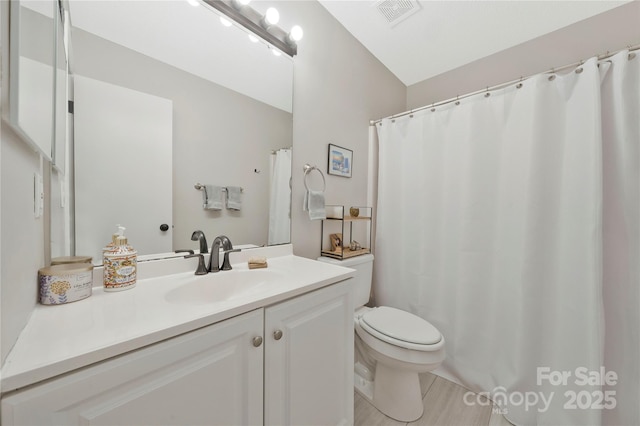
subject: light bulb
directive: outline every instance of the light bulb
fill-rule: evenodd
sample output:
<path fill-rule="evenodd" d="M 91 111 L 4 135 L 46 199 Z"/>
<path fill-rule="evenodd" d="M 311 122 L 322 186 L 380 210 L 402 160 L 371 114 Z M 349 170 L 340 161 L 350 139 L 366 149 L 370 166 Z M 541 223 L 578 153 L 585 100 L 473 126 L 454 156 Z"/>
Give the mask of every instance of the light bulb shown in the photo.
<path fill-rule="evenodd" d="M 278 50 L 274 48 L 271 49 L 273 54 L 278 57 L 279 56 L 281 56 L 281 52 Z"/>
<path fill-rule="evenodd" d="M 232 23 L 227 19 L 223 17 L 220 17 L 220 21 L 223 26 L 228 27 L 232 26 Z"/>
<path fill-rule="evenodd" d="M 200 5 L 199 1 L 197 0 L 187 0 L 188 3 L 192 6 L 196 7 Z"/>
<path fill-rule="evenodd" d="M 249 4 L 251 0 L 232 0 L 231 2 L 233 7 L 239 10 L 243 8 Z"/>
<path fill-rule="evenodd" d="M 268 8 L 265 15 L 265 19 L 268 24 L 273 25 L 277 24 L 279 20 L 279 12 L 273 7 L 269 7 L 271 8 Z"/>
<path fill-rule="evenodd" d="M 303 34 L 303 30 L 299 25 L 295 25 L 291 30 L 289 34 L 289 37 L 294 41 L 299 41 L 303 38 L 304 32 Z"/>
<path fill-rule="evenodd" d="M 252 34 L 248 34 L 248 37 L 251 42 L 256 43 L 260 40 L 256 37 L 256 36 Z"/>

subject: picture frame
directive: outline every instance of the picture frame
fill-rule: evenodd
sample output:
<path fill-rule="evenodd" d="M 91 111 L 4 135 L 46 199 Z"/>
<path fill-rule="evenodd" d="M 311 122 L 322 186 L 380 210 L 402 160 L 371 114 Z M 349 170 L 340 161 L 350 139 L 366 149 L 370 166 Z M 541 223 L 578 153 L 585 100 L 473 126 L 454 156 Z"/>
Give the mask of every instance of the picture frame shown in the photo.
<path fill-rule="evenodd" d="M 334 144 L 329 144 L 328 149 L 328 174 L 333 175 L 350 178 L 352 177 L 353 159 L 353 151 L 343 147 L 338 146 Z"/>

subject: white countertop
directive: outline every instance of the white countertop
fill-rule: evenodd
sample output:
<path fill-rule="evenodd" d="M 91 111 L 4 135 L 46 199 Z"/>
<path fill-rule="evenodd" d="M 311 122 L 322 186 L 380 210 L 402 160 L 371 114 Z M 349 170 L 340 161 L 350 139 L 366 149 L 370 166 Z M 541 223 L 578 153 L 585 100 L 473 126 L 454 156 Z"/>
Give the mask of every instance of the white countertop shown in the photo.
<path fill-rule="evenodd" d="M 249 250 L 231 255 L 233 269 L 248 270 L 247 259 L 252 256 L 267 256 L 269 269 L 281 272 L 276 280 L 260 287 L 260 289 L 223 302 L 199 303 L 181 303 L 166 297 L 173 290 L 194 279 L 195 260 L 171 259 L 174 264 L 181 262 L 180 269 L 187 265 L 190 271 L 139 280 L 135 288 L 119 292 L 106 292 L 96 287 L 89 298 L 63 305 L 50 306 L 38 305 L 2 368 L 0 389 L 4 393 L 143 347 L 252 310 L 267 306 L 343 280 L 353 276 L 353 270 L 330 264 L 294 256 L 290 245 Z M 139 267 L 139 278 L 144 269 Z M 216 279 L 208 274 L 209 279 Z"/>

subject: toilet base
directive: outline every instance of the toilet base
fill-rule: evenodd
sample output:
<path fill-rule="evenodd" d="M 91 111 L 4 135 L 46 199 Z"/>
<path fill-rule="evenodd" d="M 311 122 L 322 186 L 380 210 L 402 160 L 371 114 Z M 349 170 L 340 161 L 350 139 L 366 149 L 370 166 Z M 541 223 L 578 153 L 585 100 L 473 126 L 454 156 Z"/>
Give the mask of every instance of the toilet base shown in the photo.
<path fill-rule="evenodd" d="M 375 379 L 371 381 L 356 372 L 354 376 L 354 387 L 356 391 L 382 413 L 395 420 L 403 422 L 412 422 L 422 417 L 424 409 L 418 373 L 410 371 L 400 371 L 388 368 L 378 363 L 376 368 Z"/>
<path fill-rule="evenodd" d="M 414 371 L 400 370 L 390 368 L 378 362 L 376 366 L 372 404 L 384 414 L 398 421 L 405 422 L 411 422 L 419 419 L 423 415 L 424 409 L 418 373 Z"/>

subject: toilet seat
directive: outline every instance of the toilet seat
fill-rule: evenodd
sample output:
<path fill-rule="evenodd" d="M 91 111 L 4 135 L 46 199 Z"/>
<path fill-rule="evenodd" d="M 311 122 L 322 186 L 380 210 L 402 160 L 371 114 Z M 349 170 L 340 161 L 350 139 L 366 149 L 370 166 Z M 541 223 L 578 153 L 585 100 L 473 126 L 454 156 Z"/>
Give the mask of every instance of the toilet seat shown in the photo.
<path fill-rule="evenodd" d="M 387 343 L 403 348 L 421 351 L 432 351 L 435 349 L 434 345 L 439 347 L 438 343 L 442 341 L 442 335 L 434 326 L 425 320 L 408 312 L 393 308 L 384 306 L 371 309 L 359 316 L 358 321 L 362 329 L 372 336 Z"/>

